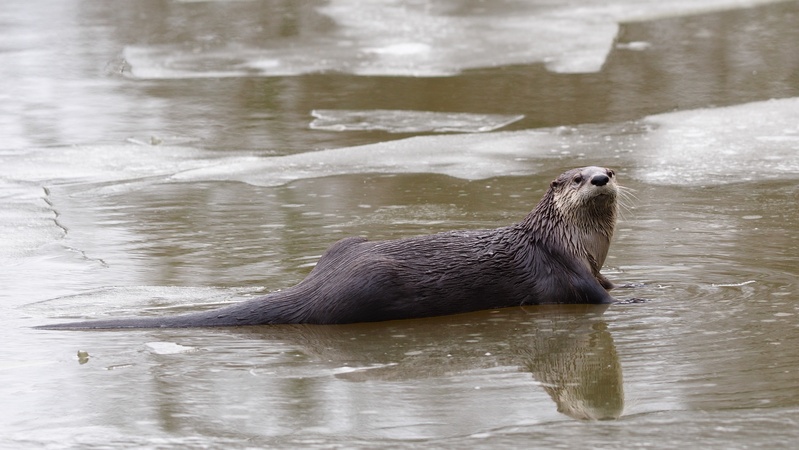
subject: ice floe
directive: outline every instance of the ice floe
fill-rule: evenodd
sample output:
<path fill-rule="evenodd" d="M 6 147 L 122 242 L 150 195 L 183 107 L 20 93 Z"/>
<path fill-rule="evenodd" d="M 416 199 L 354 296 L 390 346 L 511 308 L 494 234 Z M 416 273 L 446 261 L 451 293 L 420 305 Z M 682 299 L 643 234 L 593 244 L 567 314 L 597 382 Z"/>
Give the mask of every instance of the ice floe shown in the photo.
<path fill-rule="evenodd" d="M 603 164 L 632 168 L 632 175 L 644 181 L 660 184 L 714 184 L 769 179 L 799 177 L 799 97 L 718 108 L 712 108 L 654 115 L 635 122 L 619 124 L 590 125 L 495 133 L 424 136 L 360 146 L 273 157 L 227 158 L 201 168 L 176 173 L 171 179 L 177 181 L 216 180 L 233 180 L 261 186 L 275 186 L 299 179 L 355 173 L 433 173 L 471 180 L 500 176 L 529 175 L 550 167 L 583 164 Z"/>
<path fill-rule="evenodd" d="M 644 181 L 660 184 L 687 184 L 696 185 L 799 178 L 799 98 L 792 98 L 751 103 L 728 107 L 693 110 L 649 116 L 643 120 L 654 128 L 641 137 L 641 151 L 637 153 L 634 163 L 636 176 Z"/>
<path fill-rule="evenodd" d="M 23 150 L 5 156 L 1 174 L 7 183 L 67 186 L 71 195 L 123 191 L 158 182 L 235 181 L 261 186 L 277 186 L 297 180 L 338 175 L 373 173 L 433 173 L 471 180 L 502 176 L 526 175 L 574 165 L 599 164 L 629 167 L 631 175 L 647 182 L 665 184 L 715 184 L 799 176 L 799 97 L 724 107 L 693 110 L 655 115 L 628 123 L 596 124 L 506 132 L 470 133 L 422 136 L 358 146 L 323 150 L 280 156 L 262 156 L 232 152 L 212 152 L 189 147 L 132 145 L 86 146 Z M 44 191 L 34 192 L 24 188 L 25 196 L 44 197 Z"/>
<path fill-rule="evenodd" d="M 310 123 L 310 129 L 333 131 L 362 131 L 381 130 L 393 133 L 454 132 L 468 133 L 493 131 L 506 126 L 522 119 L 523 115 L 477 114 L 469 113 L 392 110 L 320 110 L 312 110 L 311 115 L 316 118 Z"/>
<path fill-rule="evenodd" d="M 533 159 L 544 159 L 559 156 L 549 150 L 558 147 L 562 137 L 548 130 L 540 131 L 505 132 L 481 134 L 464 134 L 436 136 L 420 136 L 404 139 L 360 146 L 311 152 L 275 157 L 254 157 L 225 159 L 203 168 L 176 173 L 171 179 L 175 181 L 223 180 L 238 181 L 261 186 L 276 186 L 296 180 L 326 176 L 363 173 L 434 173 L 465 179 L 482 179 L 499 176 L 535 173 Z"/>
<path fill-rule="evenodd" d="M 542 63 L 551 71 L 562 73 L 599 72 L 614 43 L 620 23 L 695 14 L 727 9 L 749 7 L 775 1 L 771 0 L 708 0 L 700 2 L 685 0 L 671 2 L 630 0 L 567 2 L 486 2 L 467 5 L 427 1 L 409 2 L 333 0 L 307 14 L 326 17 L 334 26 L 318 28 L 319 18 L 303 17 L 297 36 L 265 39 L 257 45 L 244 42 L 229 42 L 212 46 L 205 45 L 205 20 L 212 23 L 214 19 L 200 16 L 181 33 L 196 35 L 197 46 L 187 46 L 185 42 L 152 46 L 127 46 L 123 56 L 130 65 L 132 77 L 147 79 L 258 76 L 288 76 L 312 73 L 337 72 L 359 75 L 412 76 L 449 76 L 468 69 L 505 65 Z M 634 46 L 638 50 L 645 50 L 644 46 Z"/>
<path fill-rule="evenodd" d="M 159 355 L 169 355 L 193 352 L 200 350 L 195 347 L 181 345 L 173 342 L 156 341 L 146 343 L 145 346 L 151 353 Z"/>

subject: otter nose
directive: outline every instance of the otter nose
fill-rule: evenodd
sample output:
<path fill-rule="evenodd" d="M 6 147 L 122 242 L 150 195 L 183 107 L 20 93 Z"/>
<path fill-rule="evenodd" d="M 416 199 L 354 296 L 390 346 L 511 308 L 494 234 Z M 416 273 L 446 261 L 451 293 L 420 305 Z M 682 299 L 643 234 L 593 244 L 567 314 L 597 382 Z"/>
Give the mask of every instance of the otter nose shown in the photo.
<path fill-rule="evenodd" d="M 596 175 L 591 178 L 591 184 L 595 185 L 596 186 L 602 186 L 606 185 L 609 181 L 609 177 L 606 175 Z"/>

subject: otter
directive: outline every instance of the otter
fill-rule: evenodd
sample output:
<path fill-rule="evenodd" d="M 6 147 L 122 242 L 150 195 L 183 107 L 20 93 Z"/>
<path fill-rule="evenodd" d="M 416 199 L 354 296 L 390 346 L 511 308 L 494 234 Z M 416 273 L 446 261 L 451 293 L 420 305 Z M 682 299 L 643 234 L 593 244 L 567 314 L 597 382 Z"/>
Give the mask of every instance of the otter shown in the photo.
<path fill-rule="evenodd" d="M 520 222 L 496 229 L 453 231 L 394 240 L 370 241 L 361 237 L 346 238 L 335 243 L 324 253 L 308 276 L 294 287 L 218 309 L 166 317 L 126 318 L 55 324 L 38 327 L 44 329 L 173 328 L 284 324 L 337 324 L 408 319 L 534 304 L 601 304 L 614 302 L 609 292 L 615 285 L 599 272 L 607 256 L 617 217 L 619 189 L 613 170 L 594 166 L 568 170 L 554 179 L 538 205 Z"/>

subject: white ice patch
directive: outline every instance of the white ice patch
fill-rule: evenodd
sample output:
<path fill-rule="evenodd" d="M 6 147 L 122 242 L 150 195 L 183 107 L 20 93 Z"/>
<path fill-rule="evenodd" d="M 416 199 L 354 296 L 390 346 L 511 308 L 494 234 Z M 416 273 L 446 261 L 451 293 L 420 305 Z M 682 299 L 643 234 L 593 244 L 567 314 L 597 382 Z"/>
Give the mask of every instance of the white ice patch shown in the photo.
<path fill-rule="evenodd" d="M 0 204 L 0 237 L 0 265 L 5 266 L 18 262 L 21 257 L 30 256 L 37 249 L 63 236 L 64 230 L 57 226 L 55 213 L 46 201 L 44 188 L 29 183 L 15 182 L 0 177 L 0 190 L 3 194 L 3 200 Z M 4 277 L 0 273 L 0 281 Z"/>
<path fill-rule="evenodd" d="M 145 344 L 145 347 L 152 353 L 160 355 L 168 355 L 192 352 L 199 349 L 195 347 L 185 346 L 171 342 L 155 341 L 157 342 L 149 342 Z"/>
<path fill-rule="evenodd" d="M 40 183 L 44 185 L 86 183 L 117 182 L 123 180 L 140 180 L 153 177 L 167 176 L 177 171 L 200 167 L 212 164 L 215 153 L 182 146 L 124 144 L 104 146 L 73 146 L 53 148 L 30 148 L 8 151 L 3 156 L 3 165 L 0 176 L 26 183 Z"/>
<path fill-rule="evenodd" d="M 653 125 L 654 130 L 642 136 L 641 149 L 635 161 L 635 175 L 645 181 L 658 184 L 686 184 L 697 185 L 742 182 L 775 179 L 793 179 L 799 177 L 799 98 L 794 98 L 751 103 L 728 107 L 685 111 L 646 117 L 645 122 Z"/>
<path fill-rule="evenodd" d="M 316 118 L 309 124 L 311 129 L 334 131 L 360 131 L 381 130 L 393 133 L 454 132 L 462 132 L 467 133 L 492 131 L 503 127 L 522 119 L 524 115 L 505 115 L 396 110 L 314 110 L 310 113 Z"/>
<path fill-rule="evenodd" d="M 296 37 L 287 37 L 255 47 L 232 42 L 221 48 L 208 49 L 200 43 L 196 48 L 187 48 L 183 43 L 158 46 L 131 46 L 124 49 L 125 60 L 130 64 L 132 77 L 149 79 L 257 76 L 286 76 L 326 72 L 336 72 L 360 75 L 411 76 L 449 76 L 467 69 L 505 65 L 543 63 L 551 71 L 565 73 L 599 72 L 612 46 L 620 23 L 693 14 L 772 3 L 776 0 L 688 0 L 664 2 L 657 0 L 632 0 L 565 2 L 485 2 L 475 6 L 442 5 L 431 1 L 412 2 L 333 0 L 317 10 L 335 24 L 329 33 L 303 29 Z M 207 31 L 200 26 L 193 30 L 199 44 Z"/>
<path fill-rule="evenodd" d="M 28 302 L 46 298 L 50 292 L 63 292 L 63 287 L 56 277 L 48 276 L 56 273 L 73 282 L 83 276 L 88 268 L 95 268 L 102 263 L 90 260 L 79 250 L 55 244 L 65 237 L 66 231 L 60 223 L 58 215 L 48 202 L 45 188 L 35 183 L 22 180 L 14 182 L 9 175 L 14 172 L 3 173 L 9 168 L 5 163 L 4 155 L 4 164 L 0 164 L 0 191 L 3 197 L 0 203 L 0 283 L 0 302 L 9 307 Z M 35 294 L 30 287 L 33 279 L 36 284 Z"/>
<path fill-rule="evenodd" d="M 407 139 L 360 146 L 273 157 L 232 158 L 204 168 L 177 173 L 171 179 L 176 181 L 233 180 L 260 186 L 275 186 L 301 179 L 359 173 L 432 173 L 473 180 L 498 176 L 521 175 L 536 172 L 536 164 L 532 161 L 556 157 L 561 154 L 550 150 L 559 147 L 558 143 L 561 137 L 549 130 L 535 131 L 412 137 Z"/>

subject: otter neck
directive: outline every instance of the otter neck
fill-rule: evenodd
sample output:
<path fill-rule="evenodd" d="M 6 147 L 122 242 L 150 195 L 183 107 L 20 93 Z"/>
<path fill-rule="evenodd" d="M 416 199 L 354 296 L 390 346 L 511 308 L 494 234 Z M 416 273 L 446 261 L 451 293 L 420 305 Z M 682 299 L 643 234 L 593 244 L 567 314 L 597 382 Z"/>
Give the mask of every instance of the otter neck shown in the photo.
<path fill-rule="evenodd" d="M 594 274 L 597 276 L 607 256 L 616 221 L 615 199 L 593 199 L 590 204 L 581 206 L 565 213 L 557 208 L 554 201 L 555 191 L 551 187 L 540 202 L 519 225 L 532 241 L 555 247 L 580 258 Z"/>

